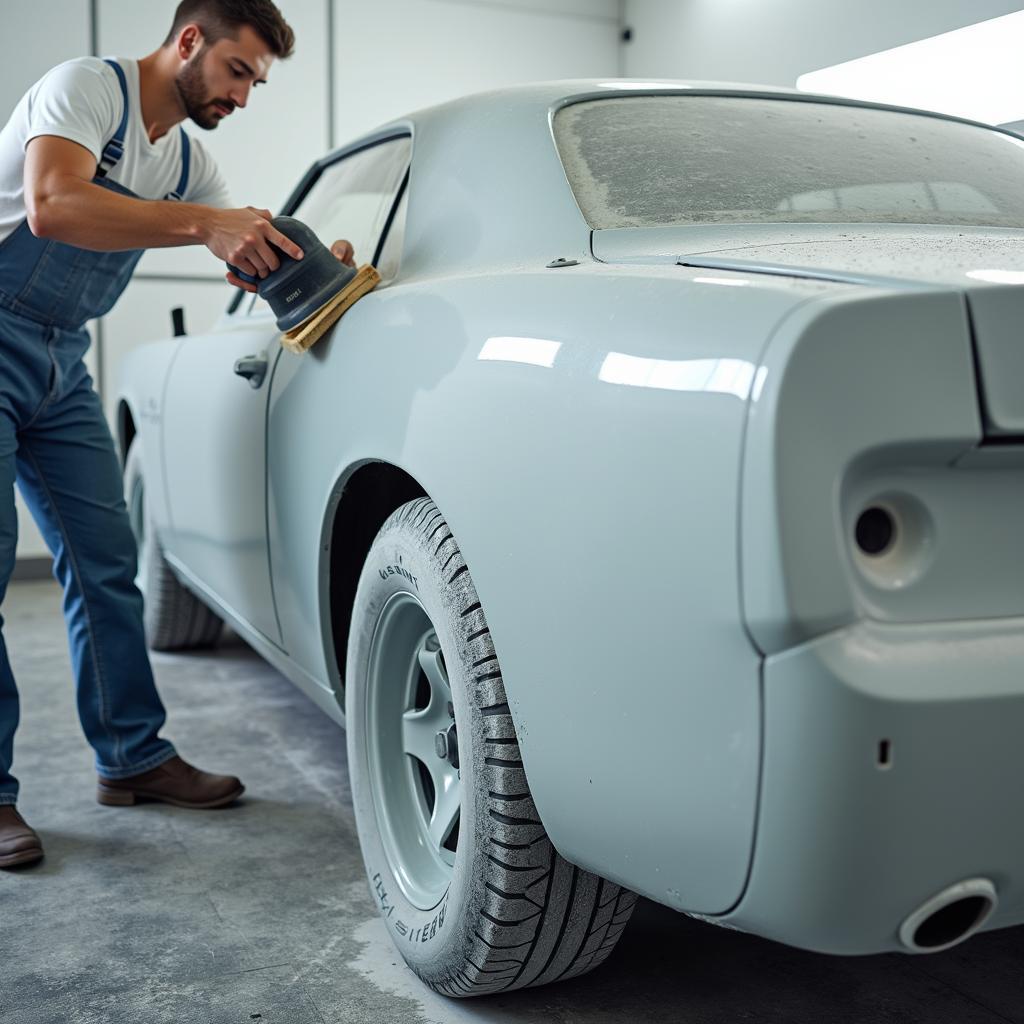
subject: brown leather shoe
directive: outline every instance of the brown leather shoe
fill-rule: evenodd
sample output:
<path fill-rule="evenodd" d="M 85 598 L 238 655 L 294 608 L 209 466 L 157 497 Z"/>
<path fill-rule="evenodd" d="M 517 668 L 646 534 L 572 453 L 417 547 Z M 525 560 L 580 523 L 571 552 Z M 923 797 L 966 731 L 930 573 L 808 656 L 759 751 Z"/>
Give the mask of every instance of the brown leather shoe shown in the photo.
<path fill-rule="evenodd" d="M 33 863 L 41 859 L 44 854 L 39 836 L 24 820 L 13 805 L 0 805 L 0 868 L 8 868 Z"/>
<path fill-rule="evenodd" d="M 156 768 L 138 775 L 120 779 L 106 779 L 101 776 L 98 782 L 97 799 L 100 804 L 116 806 L 128 806 L 144 800 L 162 801 L 179 807 L 194 809 L 211 809 L 224 807 L 239 798 L 245 790 L 238 777 L 217 775 L 198 770 L 176 755 Z"/>

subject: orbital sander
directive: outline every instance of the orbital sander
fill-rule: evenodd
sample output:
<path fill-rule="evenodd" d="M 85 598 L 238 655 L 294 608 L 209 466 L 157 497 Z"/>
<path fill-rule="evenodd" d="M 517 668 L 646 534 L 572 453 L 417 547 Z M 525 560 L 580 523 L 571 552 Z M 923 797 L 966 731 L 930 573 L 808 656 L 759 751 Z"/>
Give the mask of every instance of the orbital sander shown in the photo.
<path fill-rule="evenodd" d="M 229 264 L 228 269 L 242 280 L 257 286 L 257 294 L 267 301 L 275 315 L 283 347 L 296 354 L 304 353 L 360 298 L 374 288 L 381 279 L 377 271 L 370 263 L 356 269 L 341 263 L 304 222 L 288 216 L 277 216 L 270 223 L 303 250 L 303 259 L 295 260 L 270 242 L 280 260 L 280 266 L 263 278 L 248 274 Z"/>

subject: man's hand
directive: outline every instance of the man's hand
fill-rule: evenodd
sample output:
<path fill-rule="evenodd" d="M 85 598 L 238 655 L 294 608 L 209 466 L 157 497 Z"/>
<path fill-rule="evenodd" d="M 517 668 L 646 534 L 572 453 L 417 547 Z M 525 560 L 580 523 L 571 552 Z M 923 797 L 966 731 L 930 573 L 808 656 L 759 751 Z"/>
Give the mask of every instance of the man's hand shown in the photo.
<path fill-rule="evenodd" d="M 273 216 L 269 210 L 249 207 L 235 210 L 215 210 L 207 221 L 203 242 L 219 258 L 245 272 L 263 278 L 280 266 L 280 260 L 269 244 L 272 243 L 294 259 L 302 259 L 302 249 L 270 224 Z M 244 281 L 231 272 L 225 276 L 231 284 L 251 292 L 257 291 L 257 286 Z"/>
<path fill-rule="evenodd" d="M 354 252 L 352 244 L 346 240 L 339 240 L 334 242 L 331 248 L 332 254 L 341 262 L 350 267 L 355 267 Z"/>

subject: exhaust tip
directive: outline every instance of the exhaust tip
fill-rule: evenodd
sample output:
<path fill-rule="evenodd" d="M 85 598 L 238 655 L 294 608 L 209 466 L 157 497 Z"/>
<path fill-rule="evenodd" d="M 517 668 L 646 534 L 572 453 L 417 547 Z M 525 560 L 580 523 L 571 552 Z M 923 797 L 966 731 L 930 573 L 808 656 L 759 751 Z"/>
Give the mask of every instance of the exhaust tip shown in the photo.
<path fill-rule="evenodd" d="M 904 947 L 915 953 L 939 952 L 963 942 L 982 927 L 997 907 L 998 900 L 995 887 L 989 879 L 977 878 L 957 883 L 934 896 L 909 915 L 900 927 L 899 936 Z"/>

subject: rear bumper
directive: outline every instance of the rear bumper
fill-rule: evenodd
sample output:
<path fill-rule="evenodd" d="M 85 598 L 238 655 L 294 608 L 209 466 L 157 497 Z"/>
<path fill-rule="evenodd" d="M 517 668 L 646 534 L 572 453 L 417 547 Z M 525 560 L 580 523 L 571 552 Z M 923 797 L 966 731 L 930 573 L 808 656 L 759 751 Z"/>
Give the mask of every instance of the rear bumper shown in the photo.
<path fill-rule="evenodd" d="M 717 921 L 800 947 L 841 955 L 900 950 L 899 929 L 910 914 L 936 894 L 965 879 L 988 878 L 997 890 L 998 904 L 985 929 L 1024 923 L 1024 816 L 1021 795 L 1024 772 L 1024 618 L 974 622 L 889 626 L 863 622 L 765 660 L 763 677 L 764 745 L 758 824 L 749 882 L 737 907 Z"/>

